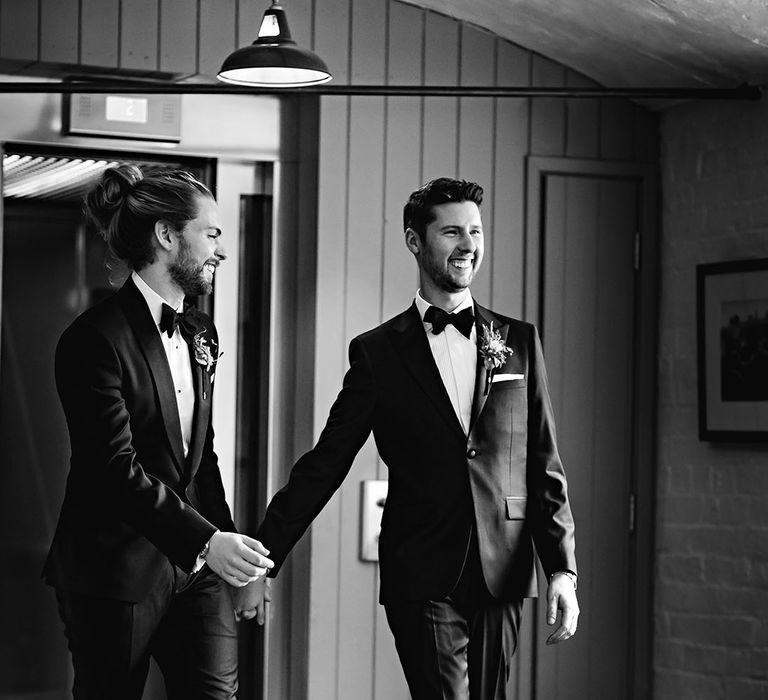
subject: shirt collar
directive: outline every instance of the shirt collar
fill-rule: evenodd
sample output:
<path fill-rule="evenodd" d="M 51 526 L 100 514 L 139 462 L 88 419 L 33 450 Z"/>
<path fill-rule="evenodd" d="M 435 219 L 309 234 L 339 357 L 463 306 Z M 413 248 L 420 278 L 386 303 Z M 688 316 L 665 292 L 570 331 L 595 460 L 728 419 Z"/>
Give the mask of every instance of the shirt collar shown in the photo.
<path fill-rule="evenodd" d="M 419 289 L 416 294 L 415 301 L 422 322 L 427 309 L 432 305 L 422 297 Z M 469 307 L 472 308 L 474 304 L 472 296 L 468 288 L 463 299 L 459 304 L 451 313 L 457 313 Z"/>
<path fill-rule="evenodd" d="M 159 326 L 162 315 L 162 307 L 164 303 L 170 305 L 167 301 L 151 288 L 136 271 L 132 271 L 131 278 L 144 298 L 148 306 L 149 310 L 156 325 Z M 178 309 L 174 309 L 178 312 L 183 311 L 183 300 Z"/>

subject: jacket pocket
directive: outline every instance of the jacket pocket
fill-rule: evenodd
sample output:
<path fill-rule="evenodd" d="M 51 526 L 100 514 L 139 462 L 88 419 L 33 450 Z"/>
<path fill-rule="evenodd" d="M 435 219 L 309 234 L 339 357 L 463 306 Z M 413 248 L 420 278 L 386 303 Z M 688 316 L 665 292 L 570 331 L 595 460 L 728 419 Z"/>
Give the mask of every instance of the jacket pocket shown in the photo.
<path fill-rule="evenodd" d="M 495 380 L 492 382 L 493 392 L 517 389 L 524 389 L 526 386 L 526 379 L 502 379 L 500 380 Z"/>
<path fill-rule="evenodd" d="M 506 506 L 506 514 L 507 520 L 524 520 L 526 511 L 527 497 L 523 496 L 505 496 Z"/>

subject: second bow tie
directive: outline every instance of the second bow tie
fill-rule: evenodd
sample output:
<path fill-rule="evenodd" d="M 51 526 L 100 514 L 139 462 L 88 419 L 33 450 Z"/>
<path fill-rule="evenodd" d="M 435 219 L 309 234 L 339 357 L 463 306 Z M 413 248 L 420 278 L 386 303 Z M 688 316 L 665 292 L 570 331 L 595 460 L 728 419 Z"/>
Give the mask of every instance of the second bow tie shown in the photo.
<path fill-rule="evenodd" d="M 468 307 L 457 313 L 449 313 L 435 306 L 430 306 L 425 313 L 424 317 L 424 321 L 432 324 L 431 332 L 436 335 L 444 331 L 445 327 L 449 324 L 453 325 L 465 336 L 469 339 L 474 321 L 474 315 L 472 307 Z"/>
<path fill-rule="evenodd" d="M 162 308 L 160 326 L 160 331 L 166 333 L 170 339 L 178 326 L 181 336 L 190 343 L 197 329 L 196 329 L 193 317 L 193 306 L 186 307 L 183 312 L 179 313 L 167 304 L 163 303 Z"/>

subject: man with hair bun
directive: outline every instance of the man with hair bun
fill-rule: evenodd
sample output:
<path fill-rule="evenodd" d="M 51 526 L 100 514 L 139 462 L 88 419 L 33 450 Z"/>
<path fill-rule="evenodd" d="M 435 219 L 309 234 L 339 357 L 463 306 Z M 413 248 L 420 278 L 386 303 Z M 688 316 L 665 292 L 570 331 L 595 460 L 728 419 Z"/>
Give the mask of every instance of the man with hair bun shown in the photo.
<path fill-rule="evenodd" d="M 168 699 L 234 699 L 237 688 L 237 640 L 233 599 L 273 565 L 264 547 L 254 539 L 237 533 L 227 504 L 213 443 L 211 400 L 219 352 L 217 332 L 210 317 L 184 302 L 186 296 L 211 293 L 215 271 L 225 258 L 216 202 L 208 188 L 185 171 L 160 171 L 145 175 L 136 166 L 124 165 L 109 169 L 86 197 L 85 210 L 106 241 L 113 257 L 131 273 L 119 292 L 84 312 L 64 332 L 57 347 L 55 369 L 57 387 L 68 426 L 71 448 L 70 470 L 61 512 L 43 575 L 55 589 L 74 667 L 73 695 L 78 700 L 141 700 L 151 656 L 163 671 Z"/>
<path fill-rule="evenodd" d="M 420 287 L 410 308 L 352 341 L 349 348 L 350 367 L 316 446 L 295 463 L 286 486 L 275 495 L 255 536 L 268 547 L 275 564 L 269 576 L 276 575 L 286 556 L 347 475 L 356 455 L 371 433 L 388 472 L 388 488 L 379 537 L 380 596 L 413 700 L 504 700 L 511 660 L 517 645 L 523 599 L 537 595 L 535 554 L 547 575 L 547 621 L 557 626 L 546 642 L 553 645 L 568 639 L 576 632 L 578 614 L 573 523 L 564 470 L 556 447 L 553 416 L 538 333 L 532 325 L 496 313 L 474 302 L 469 287 L 483 259 L 484 237 L 480 209 L 483 191 L 476 183 L 440 177 L 412 193 L 404 209 L 405 243 L 418 267 Z M 268 589 L 267 581 L 254 582 L 240 603 L 257 609 Z"/>

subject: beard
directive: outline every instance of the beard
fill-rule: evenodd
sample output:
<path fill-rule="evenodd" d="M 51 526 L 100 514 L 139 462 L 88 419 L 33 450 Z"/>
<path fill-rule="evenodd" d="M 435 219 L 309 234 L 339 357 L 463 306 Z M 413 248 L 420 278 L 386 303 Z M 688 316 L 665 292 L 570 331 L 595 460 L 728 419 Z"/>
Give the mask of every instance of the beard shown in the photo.
<path fill-rule="evenodd" d="M 212 282 L 207 279 L 205 275 L 204 266 L 208 261 L 202 264 L 198 264 L 191 254 L 191 245 L 182 237 L 180 241 L 179 253 L 175 261 L 171 263 L 168 269 L 171 278 L 187 296 L 206 295 L 212 293 Z"/>
<path fill-rule="evenodd" d="M 421 267 L 429 279 L 440 289 L 449 293 L 456 293 L 468 288 L 473 280 L 476 270 L 474 266 L 466 276 L 456 273 L 452 274 L 448 263 L 441 259 L 438 259 L 428 254 L 421 257 L 419 261 Z"/>

